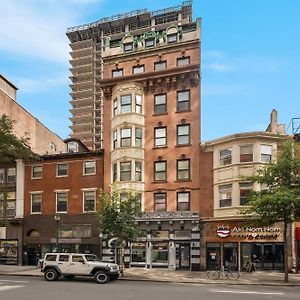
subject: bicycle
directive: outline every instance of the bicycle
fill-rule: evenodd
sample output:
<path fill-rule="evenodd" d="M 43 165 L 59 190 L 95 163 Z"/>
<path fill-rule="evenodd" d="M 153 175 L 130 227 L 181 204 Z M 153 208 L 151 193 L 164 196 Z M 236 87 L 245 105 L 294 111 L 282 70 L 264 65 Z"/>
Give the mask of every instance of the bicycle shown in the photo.
<path fill-rule="evenodd" d="M 221 270 L 213 270 L 207 271 L 207 275 L 209 279 L 218 280 L 221 276 L 221 279 L 225 279 L 225 277 L 230 280 L 235 280 L 239 279 L 240 275 L 240 273 L 239 272 L 231 271 L 230 267 L 225 268 L 222 265 Z"/>

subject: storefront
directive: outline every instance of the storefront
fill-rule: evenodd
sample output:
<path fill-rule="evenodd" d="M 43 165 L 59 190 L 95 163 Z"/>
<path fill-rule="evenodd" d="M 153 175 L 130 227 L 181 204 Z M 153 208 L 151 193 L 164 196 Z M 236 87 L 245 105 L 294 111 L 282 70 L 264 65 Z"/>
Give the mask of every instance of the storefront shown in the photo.
<path fill-rule="evenodd" d="M 17 265 L 18 263 L 18 240 L 0 240 L 0 264 L 11 265 Z"/>
<path fill-rule="evenodd" d="M 203 227 L 203 236 L 201 248 L 205 254 L 205 260 L 201 261 L 205 264 L 205 269 L 219 269 L 222 265 L 231 267 L 231 269 L 241 271 L 245 270 L 248 262 L 251 261 L 255 264 L 257 270 L 283 270 L 284 266 L 284 252 L 282 230 L 281 225 L 262 227 L 247 226 L 240 222 L 224 222 L 207 222 Z"/>

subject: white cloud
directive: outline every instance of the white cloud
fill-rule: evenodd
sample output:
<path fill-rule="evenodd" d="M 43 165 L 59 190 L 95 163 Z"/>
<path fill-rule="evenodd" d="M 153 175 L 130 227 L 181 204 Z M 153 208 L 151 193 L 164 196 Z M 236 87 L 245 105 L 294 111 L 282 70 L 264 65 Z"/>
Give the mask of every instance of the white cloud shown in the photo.
<path fill-rule="evenodd" d="M 67 64 L 69 58 L 68 55 L 69 49 L 68 40 L 65 34 L 68 27 L 73 24 L 81 24 L 80 15 L 82 13 L 81 6 L 97 2 L 101 4 L 101 0 L 63 0 L 59 1 L 55 0 L 26 0 L 22 1 L 18 0 L 1 0 L 0 36 L 0 51 L 10 53 L 14 53 L 20 56 L 30 57 L 53 62 Z"/>

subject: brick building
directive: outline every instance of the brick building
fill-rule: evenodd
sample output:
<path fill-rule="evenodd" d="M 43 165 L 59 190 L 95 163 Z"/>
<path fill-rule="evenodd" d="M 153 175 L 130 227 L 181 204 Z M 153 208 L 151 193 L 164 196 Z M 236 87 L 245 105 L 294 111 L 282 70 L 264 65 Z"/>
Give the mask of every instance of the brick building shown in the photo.
<path fill-rule="evenodd" d="M 66 140 L 67 152 L 59 154 L 42 156 L 42 160 L 38 162 L 25 164 L 24 218 L 23 225 L 23 242 L 24 246 L 23 251 L 23 264 L 36 264 L 38 258 L 43 256 L 47 252 L 55 251 L 66 252 L 79 252 L 100 254 L 99 229 L 96 221 L 92 214 L 96 209 L 97 200 L 99 188 L 103 188 L 103 150 L 91 151 L 78 141 L 73 139 Z"/>

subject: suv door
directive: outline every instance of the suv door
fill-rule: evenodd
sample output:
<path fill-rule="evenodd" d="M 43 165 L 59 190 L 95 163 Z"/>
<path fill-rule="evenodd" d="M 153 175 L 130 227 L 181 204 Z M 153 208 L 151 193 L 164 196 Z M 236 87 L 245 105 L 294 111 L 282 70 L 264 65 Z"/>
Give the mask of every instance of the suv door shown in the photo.
<path fill-rule="evenodd" d="M 89 273 L 89 267 L 85 260 L 83 255 L 78 254 L 74 254 L 73 256 L 72 254 L 70 265 L 69 274 L 75 274 L 88 275 Z"/>
<path fill-rule="evenodd" d="M 58 258 L 58 266 L 63 274 L 68 274 L 70 271 L 70 263 L 69 261 L 70 255 L 66 254 L 60 254 Z"/>

